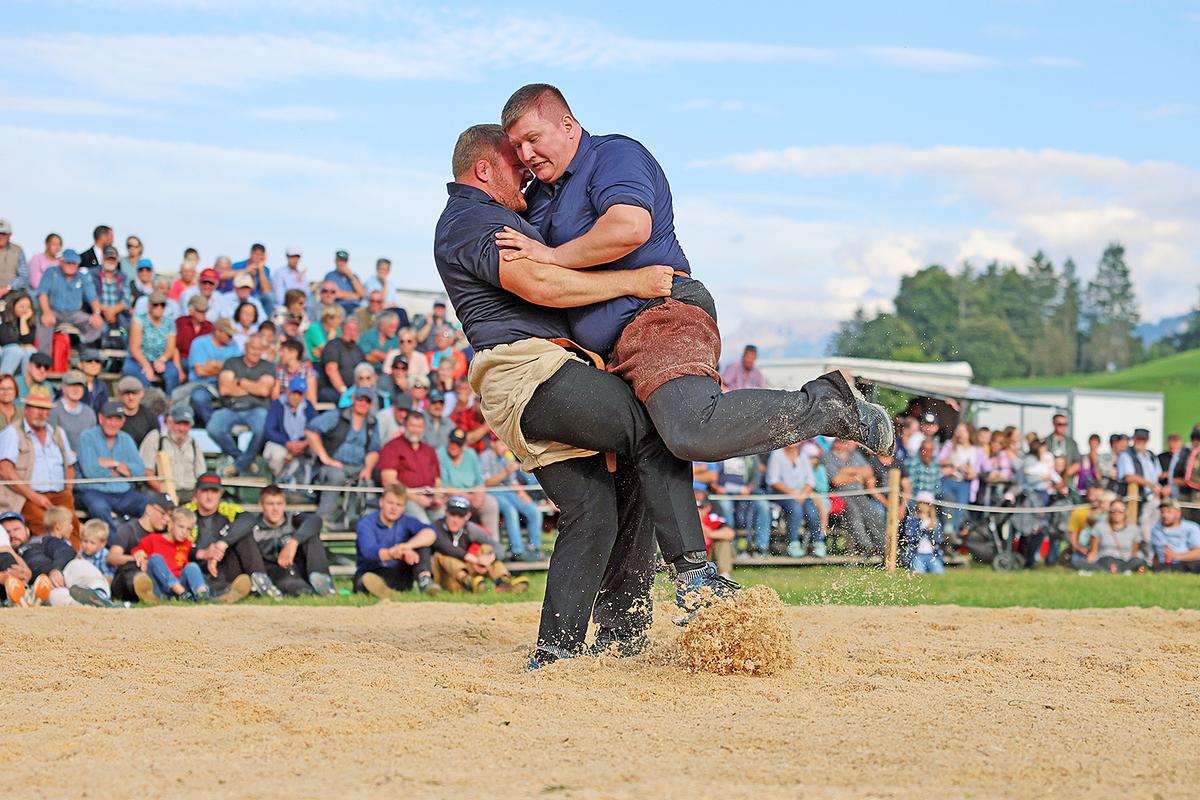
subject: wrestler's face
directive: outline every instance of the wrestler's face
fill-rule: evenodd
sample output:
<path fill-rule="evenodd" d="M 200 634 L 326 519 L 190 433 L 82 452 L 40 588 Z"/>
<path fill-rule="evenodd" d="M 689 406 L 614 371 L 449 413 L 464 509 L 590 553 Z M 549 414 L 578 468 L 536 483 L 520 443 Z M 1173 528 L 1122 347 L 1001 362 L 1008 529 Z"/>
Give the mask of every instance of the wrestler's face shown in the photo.
<path fill-rule="evenodd" d="M 518 119 L 506 132 L 522 163 L 543 183 L 552 184 L 562 177 L 577 149 L 580 128 L 570 114 L 565 114 L 556 119 L 546 119 L 536 107 Z"/>
<path fill-rule="evenodd" d="M 493 169 L 492 178 L 489 183 L 493 198 L 505 207 L 522 214 L 527 208 L 526 200 L 521 190 L 522 186 L 529 180 L 529 174 L 511 145 L 503 144 L 497 148 L 496 158 L 491 161 Z"/>

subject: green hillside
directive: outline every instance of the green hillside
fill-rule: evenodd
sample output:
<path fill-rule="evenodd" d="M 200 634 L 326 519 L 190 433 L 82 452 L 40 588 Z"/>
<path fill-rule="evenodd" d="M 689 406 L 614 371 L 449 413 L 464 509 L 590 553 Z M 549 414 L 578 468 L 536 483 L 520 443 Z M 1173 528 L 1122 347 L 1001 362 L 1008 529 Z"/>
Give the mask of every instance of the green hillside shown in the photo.
<path fill-rule="evenodd" d="M 1007 380 L 998 382 L 998 386 L 1006 388 L 1037 387 L 1061 387 L 1134 391 L 1162 391 L 1165 399 L 1165 423 L 1167 432 L 1179 432 L 1186 437 L 1194 424 L 1200 422 L 1200 349 L 1194 349 L 1151 361 L 1128 369 L 1110 373 L 1104 373 Z"/>

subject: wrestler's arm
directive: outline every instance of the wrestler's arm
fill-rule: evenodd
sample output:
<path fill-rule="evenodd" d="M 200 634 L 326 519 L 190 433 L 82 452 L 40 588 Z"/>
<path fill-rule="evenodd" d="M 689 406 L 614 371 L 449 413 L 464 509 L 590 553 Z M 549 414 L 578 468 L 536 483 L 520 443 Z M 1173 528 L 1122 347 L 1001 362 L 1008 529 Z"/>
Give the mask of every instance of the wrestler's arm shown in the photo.
<path fill-rule="evenodd" d="M 503 259 L 511 261 L 523 258 L 534 258 L 545 263 L 569 269 L 581 269 L 613 262 L 635 250 L 648 240 L 652 230 L 652 219 L 650 213 L 639 205 L 615 204 L 602 214 L 588 232 L 575 239 L 555 247 L 545 245 L 508 227 L 496 235 L 498 246 L 510 249 L 503 252 Z"/>
<path fill-rule="evenodd" d="M 502 288 L 533 304 L 555 308 L 573 308 L 631 295 L 646 299 L 670 296 L 674 270 L 666 266 L 656 265 L 635 270 L 581 272 L 525 259 L 500 260 L 499 275 Z"/>

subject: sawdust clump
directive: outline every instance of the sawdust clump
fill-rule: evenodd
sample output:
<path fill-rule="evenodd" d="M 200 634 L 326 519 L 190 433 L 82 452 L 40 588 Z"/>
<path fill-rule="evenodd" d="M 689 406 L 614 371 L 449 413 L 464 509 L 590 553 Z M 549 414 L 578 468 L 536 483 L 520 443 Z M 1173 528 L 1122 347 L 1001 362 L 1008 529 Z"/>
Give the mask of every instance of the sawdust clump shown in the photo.
<path fill-rule="evenodd" d="M 690 671 L 729 675 L 733 674 L 767 676 L 792 668 L 795 663 L 795 650 L 784 604 L 774 589 L 759 585 L 737 593 L 732 599 L 701 609 L 687 626 L 677 642 L 680 663 Z"/>

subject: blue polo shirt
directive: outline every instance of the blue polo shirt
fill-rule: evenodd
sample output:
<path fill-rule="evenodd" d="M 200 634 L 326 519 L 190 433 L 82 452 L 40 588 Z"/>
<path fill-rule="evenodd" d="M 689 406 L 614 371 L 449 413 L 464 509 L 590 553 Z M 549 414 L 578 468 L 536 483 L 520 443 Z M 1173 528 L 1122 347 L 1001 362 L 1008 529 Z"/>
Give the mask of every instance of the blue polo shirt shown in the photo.
<path fill-rule="evenodd" d="M 503 289 L 499 277 L 499 252 L 493 236 L 506 225 L 540 241 L 541 235 L 519 215 L 496 202 L 482 190 L 459 183 L 450 183 L 447 187 L 449 198 L 435 229 L 434 259 L 445 288 L 470 344 L 476 351 L 529 338 L 570 337 L 570 329 L 562 311 L 534 305 Z"/>
<path fill-rule="evenodd" d="M 545 243 L 556 246 L 578 238 L 590 230 L 598 219 L 614 205 L 630 205 L 644 208 L 652 215 L 651 236 L 644 244 L 619 260 L 603 265 L 605 269 L 633 269 L 660 263 L 690 274 L 690 265 L 675 235 L 671 192 L 665 173 L 650 152 L 637 141 L 621 135 L 592 136 L 583 130 L 578 149 L 567 170 L 553 187 L 535 180 L 527 190 L 528 219 L 540 232 Z M 566 311 L 574 341 L 604 356 L 609 353 L 620 333 L 645 301 L 627 296 Z"/>
<path fill-rule="evenodd" d="M 430 525 L 408 515 L 403 515 L 391 526 L 384 526 L 380 519 L 380 513 L 376 511 L 360 519 L 356 527 L 356 579 L 367 572 L 396 567 L 399 562 L 394 560 L 380 561 L 377 555 L 380 549 L 390 548 L 398 544 L 406 542 Z"/>
<path fill-rule="evenodd" d="M 347 292 L 355 292 L 354 284 L 350 277 L 334 269 L 330 271 L 325 275 L 323 280 L 335 283 L 339 290 Z M 353 313 L 358 307 L 360 303 L 357 299 L 343 299 L 335 302 L 341 305 L 348 315 Z"/>
<path fill-rule="evenodd" d="M 189 381 L 196 382 L 218 384 L 219 374 L 209 377 L 201 377 L 194 371 L 194 365 L 210 361 L 217 360 L 223 363 L 229 359 L 241 355 L 242 351 L 235 341 L 231 340 L 229 344 L 222 346 L 217 345 L 211 334 L 205 334 L 195 338 L 191 344 L 189 352 Z"/>

